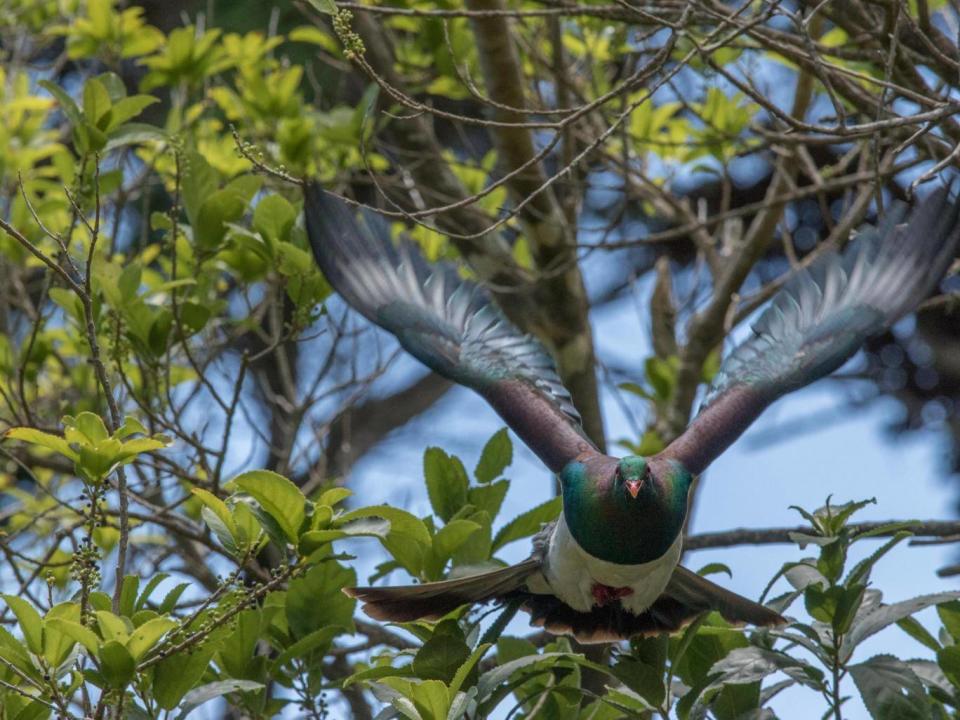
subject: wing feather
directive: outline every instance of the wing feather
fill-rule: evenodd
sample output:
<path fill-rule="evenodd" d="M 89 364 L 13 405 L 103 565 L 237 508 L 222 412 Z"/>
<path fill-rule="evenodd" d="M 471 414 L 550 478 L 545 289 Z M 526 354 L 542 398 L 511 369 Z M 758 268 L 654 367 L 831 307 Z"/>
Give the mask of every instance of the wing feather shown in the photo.
<path fill-rule="evenodd" d="M 537 340 L 519 331 L 502 314 L 480 287 L 459 277 L 455 268 L 446 264 L 429 265 L 410 244 L 393 244 L 388 224 L 369 209 L 357 213 L 315 184 L 305 188 L 306 229 L 315 257 L 326 278 L 346 302 L 371 321 L 395 335 L 403 347 L 432 370 L 481 394 L 553 471 L 558 472 L 574 457 L 597 451 L 580 429 L 580 418 L 548 352 Z"/>
<path fill-rule="evenodd" d="M 752 335 L 728 355 L 723 364 L 697 416 L 684 433 L 662 452 L 661 457 L 678 460 L 692 473 L 699 473 L 734 441 L 767 406 L 783 395 L 802 387 L 836 370 L 857 351 L 867 338 L 879 333 L 919 305 L 940 281 L 955 257 L 960 236 L 960 202 L 945 187 L 929 195 L 910 215 L 906 225 L 900 225 L 906 210 L 900 205 L 889 211 L 878 229 L 863 232 L 843 255 L 827 252 L 809 268 L 794 275 L 777 294 L 752 328 Z"/>

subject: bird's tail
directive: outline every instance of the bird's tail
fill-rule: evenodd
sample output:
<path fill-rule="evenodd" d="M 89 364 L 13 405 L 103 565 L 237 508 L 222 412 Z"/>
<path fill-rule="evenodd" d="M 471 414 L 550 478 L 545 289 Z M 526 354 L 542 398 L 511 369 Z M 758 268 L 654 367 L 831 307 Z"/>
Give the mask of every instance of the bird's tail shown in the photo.
<path fill-rule="evenodd" d="M 486 602 L 504 598 L 523 586 L 528 578 L 540 568 L 540 562 L 531 558 L 512 566 L 458 578 L 414 585 L 390 587 L 362 587 L 344 588 L 344 593 L 363 602 L 363 610 L 369 616 L 382 621 L 395 622 L 407 622 L 420 619 L 435 620 L 463 605 Z"/>
<path fill-rule="evenodd" d="M 635 614 L 623 608 L 619 601 L 583 612 L 571 608 L 554 595 L 531 593 L 525 587 L 527 580 L 541 568 L 538 560 L 531 558 L 516 565 L 455 579 L 399 587 L 363 587 L 345 588 L 344 593 L 362 601 L 364 613 L 376 619 L 389 622 L 408 622 L 421 619 L 434 621 L 463 605 L 509 599 L 519 600 L 521 610 L 530 614 L 532 624 L 559 635 L 572 635 L 581 643 L 615 642 L 636 636 L 675 632 L 708 610 L 716 610 L 727 620 L 735 624 L 749 623 L 758 626 L 780 625 L 786 622 L 778 613 L 762 605 L 724 589 L 680 566 L 676 569 L 664 593 L 644 612 Z"/>
<path fill-rule="evenodd" d="M 583 644 L 615 642 L 633 637 L 676 632 L 707 611 L 716 610 L 729 622 L 739 625 L 772 626 L 784 624 L 786 620 L 773 610 L 723 588 L 681 567 L 677 567 L 665 591 L 649 608 L 638 614 L 627 611 L 618 601 L 583 612 L 574 610 L 552 595 L 528 594 L 520 608 L 530 614 L 532 624 L 556 634 L 572 635 Z"/>

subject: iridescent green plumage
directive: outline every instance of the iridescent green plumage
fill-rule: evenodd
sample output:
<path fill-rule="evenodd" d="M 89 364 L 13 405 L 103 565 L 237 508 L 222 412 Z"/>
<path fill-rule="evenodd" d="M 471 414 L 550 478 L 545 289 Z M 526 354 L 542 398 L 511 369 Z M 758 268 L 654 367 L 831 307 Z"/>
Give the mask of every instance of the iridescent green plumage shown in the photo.
<path fill-rule="evenodd" d="M 569 463 L 559 474 L 562 490 L 565 519 L 570 531 L 581 547 L 592 555 L 605 561 L 622 564 L 637 564 L 650 562 L 664 555 L 682 530 L 686 515 L 688 491 L 693 478 L 678 463 L 666 464 L 654 473 L 647 458 L 629 456 L 618 460 L 612 473 L 610 461 L 601 457 Z M 639 483 L 635 497 L 626 487 L 631 482 Z"/>

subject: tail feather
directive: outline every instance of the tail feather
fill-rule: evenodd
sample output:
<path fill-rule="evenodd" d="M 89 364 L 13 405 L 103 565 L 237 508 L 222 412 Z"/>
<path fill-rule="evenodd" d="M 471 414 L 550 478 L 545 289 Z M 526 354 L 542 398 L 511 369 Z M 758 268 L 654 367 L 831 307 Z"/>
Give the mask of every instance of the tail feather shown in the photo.
<path fill-rule="evenodd" d="M 638 615 L 624 609 L 619 601 L 603 606 L 596 606 L 587 612 L 576 611 L 552 595 L 527 595 L 521 609 L 531 615 L 531 624 L 558 635 L 570 635 L 583 644 L 609 643 L 621 641 L 637 636 L 647 636 L 677 631 L 701 614 L 702 609 L 693 609 L 666 595 L 662 595 L 648 608 Z"/>
<path fill-rule="evenodd" d="M 623 608 L 619 601 L 584 612 L 574 610 L 554 595 L 531 593 L 526 588 L 526 581 L 541 568 L 538 559 L 531 558 L 517 565 L 450 580 L 397 587 L 345 587 L 344 593 L 363 602 L 363 611 L 371 617 L 386 622 L 408 622 L 421 619 L 436 620 L 463 605 L 519 598 L 521 609 L 530 614 L 532 624 L 555 634 L 573 636 L 581 643 L 617 642 L 631 637 L 676 632 L 705 612 L 716 609 L 727 621 L 737 624 L 748 623 L 758 626 L 778 625 L 787 622 L 778 613 L 721 587 L 681 567 L 677 567 L 664 593 L 648 608 L 638 615 Z"/>
<path fill-rule="evenodd" d="M 678 631 L 705 612 L 716 610 L 728 621 L 735 624 L 747 623 L 761 627 L 784 624 L 786 620 L 773 610 L 723 588 L 679 566 L 675 570 L 665 591 L 651 606 L 638 615 L 624 609 L 619 602 L 593 608 L 587 612 L 578 612 L 551 595 L 527 595 L 521 608 L 531 615 L 531 623 L 555 634 L 572 635 L 583 644 L 615 642 L 637 636 L 645 636 Z"/>
<path fill-rule="evenodd" d="M 759 626 L 782 625 L 787 621 L 776 612 L 758 603 L 730 591 L 682 567 L 678 566 L 672 575 L 664 594 L 696 611 L 716 610 L 729 622 L 736 624 L 747 623 Z"/>
<path fill-rule="evenodd" d="M 509 567 L 449 580 L 397 587 L 362 587 L 344 588 L 344 593 L 364 602 L 363 609 L 366 614 L 378 620 L 390 622 L 407 622 L 420 619 L 435 620 L 463 605 L 486 602 L 502 598 L 522 587 L 529 576 L 539 570 L 540 562 L 532 558 Z"/>

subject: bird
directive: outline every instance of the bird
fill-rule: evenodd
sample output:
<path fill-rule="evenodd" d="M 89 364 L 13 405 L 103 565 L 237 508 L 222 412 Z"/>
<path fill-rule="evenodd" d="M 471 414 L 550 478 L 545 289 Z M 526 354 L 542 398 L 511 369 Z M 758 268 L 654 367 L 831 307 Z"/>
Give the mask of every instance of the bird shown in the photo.
<path fill-rule="evenodd" d="M 828 248 L 783 284 L 753 324 L 749 336 L 725 357 L 693 420 L 680 435 L 655 455 L 616 457 L 601 452 L 582 430 L 579 415 L 546 347 L 510 322 L 484 289 L 444 262 L 428 264 L 410 241 L 395 243 L 387 220 L 367 207 L 357 210 L 313 181 L 304 187 L 304 219 L 308 239 L 319 267 L 332 287 L 351 308 L 395 336 L 403 348 L 431 370 L 480 394 L 559 480 L 563 511 L 534 537 L 531 556 L 516 564 L 439 581 L 401 586 L 349 587 L 342 591 L 364 603 L 363 611 L 376 620 L 394 622 L 438 619 L 465 605 L 509 601 L 529 614 L 531 623 L 557 635 L 571 635 L 582 643 L 605 643 L 678 630 L 712 609 L 734 625 L 777 626 L 786 620 L 772 609 L 734 593 L 679 565 L 690 490 L 694 480 L 777 399 L 837 370 L 871 337 L 884 331 L 926 299 L 951 266 L 960 238 L 960 204 L 947 187 L 938 188 L 908 214 L 903 204 L 890 206 L 877 227 L 861 230 L 842 253 Z"/>

